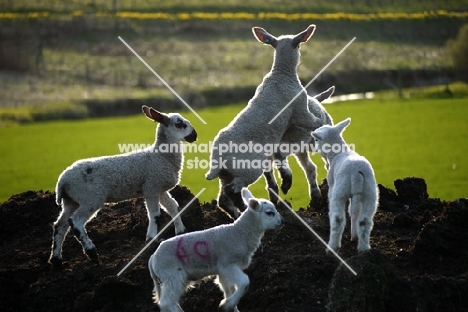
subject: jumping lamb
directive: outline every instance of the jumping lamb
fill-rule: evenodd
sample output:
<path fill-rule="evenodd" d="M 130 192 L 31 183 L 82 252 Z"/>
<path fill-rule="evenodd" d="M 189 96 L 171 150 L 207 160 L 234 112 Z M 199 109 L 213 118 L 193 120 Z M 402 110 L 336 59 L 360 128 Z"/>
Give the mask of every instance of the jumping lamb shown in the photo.
<path fill-rule="evenodd" d="M 370 235 L 373 225 L 373 217 L 376 211 L 378 203 L 378 190 L 373 169 L 368 160 L 362 156 L 351 150 L 342 137 L 342 133 L 346 127 L 350 124 L 351 119 L 349 118 L 333 126 L 326 125 L 316 130 L 311 133 L 316 140 L 318 150 L 321 155 L 326 158 L 329 164 L 329 169 L 327 177 L 329 189 L 328 193 L 329 201 L 330 235 L 328 246 L 337 252 L 341 246 L 341 238 L 346 224 L 345 208 L 349 199 L 350 202 L 348 210 L 351 218 L 351 240 L 358 239 L 358 252 L 362 252 L 370 249 Z"/>
<path fill-rule="evenodd" d="M 188 287 L 195 282 L 210 276 L 217 276 L 216 282 L 224 294 L 224 298 L 221 302 L 220 307 L 223 311 L 237 311 L 237 305 L 242 296 L 247 292 L 249 285 L 249 278 L 243 271 L 250 264 L 252 256 L 259 246 L 265 231 L 279 228 L 283 223 L 283 219 L 269 200 L 254 198 L 247 188 L 242 188 L 242 197 L 248 207 L 234 223 L 222 225 L 201 231 L 188 233 L 164 241 L 150 258 L 148 263 L 150 274 L 154 283 L 154 302 L 159 304 L 161 312 L 184 312 L 178 303 L 180 298 Z"/>
<path fill-rule="evenodd" d="M 299 44 L 308 41 L 315 29 L 315 25 L 310 25 L 307 29 L 296 35 L 287 35 L 276 38 L 260 27 L 253 27 L 253 33 L 257 40 L 274 48 L 274 58 L 272 67 L 256 90 L 255 94 L 248 104 L 227 127 L 223 128 L 215 137 L 210 156 L 210 169 L 206 176 L 208 180 L 219 178 L 220 186 L 218 201 L 219 207 L 236 219 L 239 215 L 238 208 L 241 212 L 246 208 L 240 194 L 242 188 L 254 183 L 273 162 L 273 157 L 263 150 L 267 145 L 278 144 L 286 130 L 291 125 L 302 127 L 310 131 L 314 130 L 322 125 L 321 121 L 309 111 L 307 103 L 307 94 L 297 75 L 297 68 L 300 57 Z M 242 152 L 241 145 L 249 146 L 249 150 Z M 284 109 L 288 102 L 292 103 Z"/>
<path fill-rule="evenodd" d="M 292 125 L 284 134 L 279 145 L 286 147 L 288 152 L 281 152 L 281 150 L 274 155 L 278 165 L 278 170 L 282 180 L 281 189 L 286 195 L 292 184 L 292 172 L 288 165 L 287 158 L 295 148 L 300 150 L 293 153 L 298 161 L 306 176 L 308 182 L 310 199 L 321 197 L 321 193 L 317 183 L 317 168 L 310 158 L 309 152 L 314 151 L 314 139 L 310 136 L 310 132 L 303 128 Z M 333 119 L 323 106 L 321 102 L 327 99 L 333 94 L 335 87 L 333 86 L 325 91 L 313 97 L 308 96 L 308 105 L 309 109 L 315 116 L 319 118 L 324 125 L 333 125 Z M 275 179 L 273 170 L 264 170 L 264 176 L 268 185 L 270 200 L 275 203 L 277 202 L 278 186 Z M 275 193 L 271 192 L 271 188 Z"/>
<path fill-rule="evenodd" d="M 169 191 L 179 183 L 183 164 L 183 141 L 194 142 L 198 136 L 190 122 L 177 113 L 165 114 L 147 106 L 142 106 L 142 112 L 150 119 L 159 123 L 156 132 L 156 140 L 151 146 L 145 149 L 118 155 L 84 159 L 75 162 L 60 174 L 56 187 L 56 201 L 58 205 L 62 205 L 62 211 L 54 225 L 52 252 L 49 262 L 60 267 L 62 263 L 62 244 L 71 226 L 73 233 L 83 246 L 84 252 L 92 261 L 98 263 L 98 254 L 94 245 L 89 238 L 85 229 L 86 223 L 95 216 L 105 202 L 114 202 L 141 196 L 145 197 L 149 223 L 146 237 L 148 241 L 157 235 L 156 219 L 160 214 L 160 203 L 173 218 L 178 214 L 179 205 L 171 196 Z M 184 233 L 185 229 L 180 216 L 174 221 L 176 234 Z"/>

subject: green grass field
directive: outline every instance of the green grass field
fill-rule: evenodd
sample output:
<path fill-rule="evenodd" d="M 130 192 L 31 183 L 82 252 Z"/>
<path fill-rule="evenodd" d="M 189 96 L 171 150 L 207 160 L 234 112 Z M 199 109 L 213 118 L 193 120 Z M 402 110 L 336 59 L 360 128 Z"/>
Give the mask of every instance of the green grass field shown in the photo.
<path fill-rule="evenodd" d="M 34 62 L 33 70 L 22 72 L 1 72 L 0 79 L 0 135 L 2 139 L 0 147 L 0 201 L 25 190 L 53 189 L 59 173 L 74 161 L 81 158 L 119 153 L 118 143 L 152 143 L 154 136 L 154 125 L 141 116 L 76 121 L 68 122 L 63 121 L 17 125 L 16 122 L 42 120 L 56 114 L 58 118 L 68 113 L 76 117 L 87 116 L 81 100 L 148 99 L 174 97 L 117 38 L 122 37 L 185 99 L 190 92 L 196 95 L 203 91 L 256 86 L 271 66 L 272 51 L 256 42 L 250 30 L 252 26 L 263 26 L 273 34 L 295 33 L 312 23 L 318 24 L 312 40 L 301 49 L 301 64 L 298 69 L 299 76 L 307 82 L 353 37 L 358 38 L 326 71 L 331 72 L 358 70 L 433 69 L 450 68 L 451 62 L 445 42 L 456 35 L 465 18 L 434 17 L 418 19 L 322 20 L 231 20 L 227 19 L 174 21 L 99 18 L 92 13 L 112 10 L 112 3 L 118 3 L 118 11 L 182 13 L 186 12 L 309 13 L 341 12 L 345 13 L 420 12 L 435 10 L 465 10 L 468 0 L 449 0 L 442 4 L 432 1 L 384 0 L 374 3 L 364 0 L 319 0 L 314 2 L 299 0 L 286 2 L 253 0 L 246 4 L 236 0 L 196 0 L 189 3 L 178 0 L 153 2 L 145 0 L 40 1 L 18 0 L 0 4 L 0 12 L 46 11 L 51 13 L 51 17 L 36 21 L 25 19 L 0 20 L 4 33 L 21 33 L 24 37 L 13 36 L 11 42 L 24 40 L 37 47 L 25 54 L 36 58 L 20 58 L 18 67 Z M 337 122 L 349 116 L 354 119 L 345 134 L 346 139 L 373 163 L 379 183 L 392 188 L 393 179 L 419 175 L 427 180 L 430 196 L 446 199 L 467 196 L 468 187 L 466 151 L 467 127 L 467 88 L 464 84 L 461 98 L 448 96 L 442 92 L 418 96 L 403 94 L 405 101 L 383 92 L 374 100 L 333 104 L 327 107 Z M 204 126 L 193 114 L 186 113 L 200 133 L 199 143 L 207 143 L 243 108 L 243 104 L 197 110 L 209 124 Z M 196 193 L 200 187 L 208 187 L 201 200 L 208 201 L 216 197 L 218 186 L 216 181 L 204 181 L 205 169 L 185 169 L 182 182 Z M 307 184 L 302 172 L 292 157 L 290 162 L 295 175 L 292 189 L 286 197 L 297 208 L 308 204 Z M 36 41 L 40 27 L 54 29 L 54 36 L 40 43 Z M 326 177 L 322 161 L 318 155 L 313 156 L 319 168 L 319 179 Z M 186 154 L 186 160 L 208 159 L 208 153 Z M 266 197 L 263 178 L 252 188 Z M 16 57 L 23 46 L 18 50 L 10 49 L 10 54 Z"/>
<path fill-rule="evenodd" d="M 468 113 L 468 103 L 466 99 L 435 99 L 381 100 L 377 99 L 336 103 L 325 106 L 336 122 L 350 116 L 353 121 L 344 134 L 345 139 L 356 146 L 356 150 L 370 160 L 374 167 L 378 183 L 393 188 L 394 179 L 415 176 L 427 179 L 429 196 L 449 200 L 468 196 L 468 164 L 467 151 L 468 126 L 466 120 Z M 154 139 L 154 124 L 140 116 L 112 118 L 65 122 L 61 121 L 0 128 L 1 143 L 0 148 L 0 173 L 2 177 L 0 184 L 0 201 L 5 201 L 10 195 L 29 190 L 53 190 L 58 176 L 62 170 L 76 160 L 81 158 L 119 153 L 118 143 L 151 143 Z M 243 104 L 197 110 L 208 125 L 203 125 L 192 113 L 184 112 L 185 116 L 191 120 L 200 135 L 197 143 L 207 143 L 213 139 L 218 130 L 226 125 L 243 108 Z M 215 198 L 218 190 L 218 181 L 206 181 L 204 175 L 207 169 L 186 169 L 183 173 L 182 183 L 196 193 L 203 187 L 208 188 L 201 196 L 201 201 L 209 201 Z M 286 197 L 295 208 L 306 207 L 309 201 L 306 181 L 304 175 L 294 159 L 290 157 L 290 164 L 295 175 L 292 189 Z M 262 177 L 251 189 L 256 195 L 266 197 L 265 183 Z M 322 160 L 315 154 L 313 158 L 319 169 L 319 180 L 325 177 Z M 208 153 L 191 154 L 187 152 L 185 160 L 208 159 Z"/>

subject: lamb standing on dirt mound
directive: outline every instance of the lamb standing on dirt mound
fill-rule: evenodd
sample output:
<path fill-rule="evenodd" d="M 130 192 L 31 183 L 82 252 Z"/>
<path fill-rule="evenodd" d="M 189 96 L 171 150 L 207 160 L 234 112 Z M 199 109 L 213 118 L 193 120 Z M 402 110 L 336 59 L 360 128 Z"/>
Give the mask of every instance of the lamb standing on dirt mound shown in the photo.
<path fill-rule="evenodd" d="M 62 212 L 54 225 L 53 244 L 50 262 L 55 265 L 60 266 L 62 262 L 62 245 L 71 225 L 74 234 L 81 243 L 87 256 L 94 262 L 98 262 L 98 255 L 95 247 L 89 238 L 85 230 L 85 225 L 99 210 L 105 202 L 113 202 L 141 196 L 145 197 L 149 223 L 146 239 L 149 240 L 156 236 L 157 232 L 156 218 L 160 215 L 160 202 L 173 218 L 178 214 L 178 205 L 168 192 L 179 183 L 183 164 L 183 141 L 194 142 L 197 137 L 197 133 L 188 120 L 176 113 L 166 114 L 157 111 L 150 107 L 142 106 L 143 113 L 150 119 L 161 124 L 157 127 L 155 143 L 146 149 L 119 155 L 101 157 L 79 160 L 67 168 L 59 177 L 56 188 L 56 201 L 58 205 L 62 205 Z M 184 233 L 185 228 L 179 216 L 174 222 L 176 234 Z"/>
<path fill-rule="evenodd" d="M 163 242 L 149 260 L 149 271 L 154 283 L 154 299 L 159 305 L 162 312 L 178 312 L 183 311 L 178 303 L 180 298 L 191 283 L 213 275 L 218 275 L 217 283 L 225 295 L 219 307 L 224 311 L 237 311 L 237 305 L 242 296 L 246 293 L 249 285 L 249 277 L 242 271 L 248 267 L 254 253 L 259 246 L 265 230 L 276 229 L 283 224 L 283 219 L 269 200 L 254 198 L 247 188 L 242 188 L 242 198 L 248 207 L 234 223 L 219 226 L 202 231 L 187 233 L 173 238 Z"/>
<path fill-rule="evenodd" d="M 342 136 L 342 133 L 352 120 L 349 118 L 334 126 L 324 125 L 310 134 L 317 140 L 317 148 L 320 154 L 327 159 L 329 166 L 329 171 L 327 177 L 329 188 L 328 194 L 329 200 L 330 238 L 328 246 L 337 252 L 341 246 L 341 239 L 345 226 L 346 221 L 345 210 L 346 204 L 350 199 L 349 212 L 351 219 L 351 240 L 358 239 L 358 251 L 362 252 L 370 249 L 369 239 L 373 224 L 373 217 L 377 208 L 378 200 L 378 190 L 373 169 L 368 160 L 351 150 L 346 144 Z"/>
<path fill-rule="evenodd" d="M 254 96 L 247 105 L 228 126 L 221 130 L 214 139 L 213 146 L 210 157 L 210 169 L 206 176 L 209 181 L 217 177 L 221 180 L 218 201 L 218 205 L 235 219 L 239 216 L 238 208 L 242 211 L 245 207 L 240 194 L 242 188 L 254 183 L 262 174 L 265 169 L 271 167 L 274 158 L 263 150 L 267 145 L 278 144 L 287 128 L 291 125 L 295 125 L 311 131 L 322 125 L 319 119 L 310 113 L 307 104 L 307 94 L 297 75 L 297 68 L 300 57 L 299 47 L 302 42 L 306 42 L 314 32 L 316 25 L 311 25 L 304 31 L 296 35 L 281 36 L 277 38 L 271 35 L 262 28 L 254 27 L 253 32 L 256 38 L 262 43 L 271 45 L 275 49 L 273 65 L 269 73 L 264 77 L 263 81 L 257 88 Z M 241 145 L 253 147 L 245 153 L 240 150 Z M 290 101 L 291 103 L 286 109 L 282 110 Z"/>
<path fill-rule="evenodd" d="M 287 162 L 287 158 L 295 148 L 299 147 L 301 149 L 294 153 L 306 176 L 309 186 L 309 194 L 311 198 L 317 198 L 321 197 L 321 193 L 317 183 L 317 167 L 312 161 L 309 156 L 309 151 L 313 151 L 314 139 L 310 136 L 310 132 L 303 128 L 292 125 L 287 130 L 282 137 L 280 145 L 284 146 L 288 146 L 289 153 L 279 151 L 275 153 L 275 157 L 281 164 L 278 168 L 282 180 L 281 189 L 286 195 L 292 184 L 292 173 Z M 333 125 L 333 119 L 325 109 L 321 102 L 327 99 L 333 94 L 335 87 L 333 86 L 325 91 L 313 97 L 308 96 L 308 106 L 311 113 L 322 121 L 322 125 Z M 268 185 L 269 195 L 272 202 L 277 202 L 278 187 L 273 172 L 273 167 L 272 170 L 265 170 L 264 175 Z M 269 191 L 272 189 L 274 192 Z"/>

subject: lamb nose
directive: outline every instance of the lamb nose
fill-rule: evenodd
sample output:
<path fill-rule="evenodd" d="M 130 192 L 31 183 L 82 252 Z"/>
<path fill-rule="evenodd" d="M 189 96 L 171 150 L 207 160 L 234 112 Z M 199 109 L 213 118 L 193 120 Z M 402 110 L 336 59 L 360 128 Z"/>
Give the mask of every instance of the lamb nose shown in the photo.
<path fill-rule="evenodd" d="M 185 137 L 185 140 L 190 143 L 194 142 L 195 140 L 196 142 L 197 137 L 197 133 L 194 129 L 192 132 L 192 133 Z"/>

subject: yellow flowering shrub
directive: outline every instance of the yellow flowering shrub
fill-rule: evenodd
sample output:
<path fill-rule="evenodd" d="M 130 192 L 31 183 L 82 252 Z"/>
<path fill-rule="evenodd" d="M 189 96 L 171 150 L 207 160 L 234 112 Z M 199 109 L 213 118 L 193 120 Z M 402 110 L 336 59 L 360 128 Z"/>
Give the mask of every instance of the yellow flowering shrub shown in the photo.
<path fill-rule="evenodd" d="M 367 13 L 365 14 L 340 12 L 328 13 L 293 13 L 271 12 L 252 13 L 244 12 L 194 12 L 190 13 L 186 12 L 177 13 L 120 11 L 116 13 L 115 17 L 123 19 L 148 20 L 180 20 L 184 21 L 189 20 L 284 20 L 288 21 L 307 20 L 328 21 L 339 20 L 364 21 L 369 20 L 419 20 L 439 18 L 451 18 L 468 19 L 468 12 L 451 12 L 443 10 L 410 13 L 396 12 Z M 32 12 L 26 13 L 0 12 L 0 20 L 17 19 L 28 19 L 47 18 L 51 16 L 50 12 Z M 108 12 L 99 12 L 92 14 L 88 14 L 99 18 L 112 17 L 115 15 Z M 71 16 L 81 16 L 86 14 L 82 11 L 78 10 L 70 13 Z"/>

